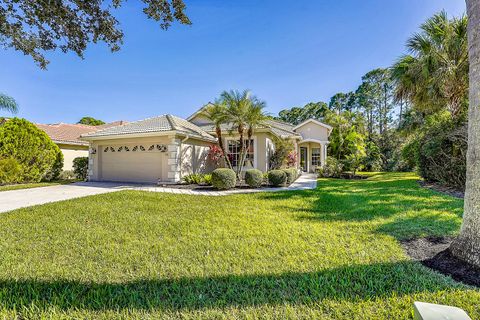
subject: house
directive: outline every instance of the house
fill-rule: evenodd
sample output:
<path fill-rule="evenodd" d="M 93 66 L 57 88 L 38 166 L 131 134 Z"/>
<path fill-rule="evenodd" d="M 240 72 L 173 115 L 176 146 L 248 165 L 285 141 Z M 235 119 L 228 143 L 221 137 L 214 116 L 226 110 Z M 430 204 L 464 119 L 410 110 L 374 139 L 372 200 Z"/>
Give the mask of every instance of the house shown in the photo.
<path fill-rule="evenodd" d="M 82 135 L 81 139 L 89 142 L 89 169 L 88 176 L 90 181 L 113 181 L 147 183 L 171 183 L 180 182 L 183 176 L 192 173 L 207 172 L 213 169 L 208 159 L 209 147 L 217 142 L 213 125 L 203 117 L 201 109 L 186 119 L 167 114 L 100 130 Z M 268 170 L 269 158 L 274 150 L 274 137 L 292 139 L 299 156 L 299 168 L 307 172 L 314 172 L 317 167 L 325 163 L 328 140 L 332 128 L 314 119 L 310 119 L 296 126 L 268 119 L 265 125 L 255 130 L 248 152 L 246 164 L 246 168 L 256 168 L 264 172 Z M 224 144 L 227 148 L 233 164 L 237 162 L 239 153 L 238 138 L 225 124 Z"/>
<path fill-rule="evenodd" d="M 56 143 L 62 152 L 64 157 L 64 163 L 63 170 L 73 170 L 73 159 L 80 157 L 88 157 L 89 153 L 88 151 L 89 147 L 89 142 L 80 139 L 80 135 L 115 126 L 121 125 L 127 123 L 124 121 L 117 121 L 99 126 L 92 126 L 80 124 L 69 124 L 65 123 L 47 124 L 35 124 L 38 128 L 42 130 L 51 138 L 54 143 Z"/>

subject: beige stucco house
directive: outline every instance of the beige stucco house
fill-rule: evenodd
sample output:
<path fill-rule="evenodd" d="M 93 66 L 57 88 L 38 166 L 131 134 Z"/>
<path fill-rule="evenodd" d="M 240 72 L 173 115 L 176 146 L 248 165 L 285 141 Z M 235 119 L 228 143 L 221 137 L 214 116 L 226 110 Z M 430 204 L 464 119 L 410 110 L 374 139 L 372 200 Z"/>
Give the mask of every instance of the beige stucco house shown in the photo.
<path fill-rule="evenodd" d="M 73 170 L 73 160 L 78 157 L 88 157 L 89 153 L 89 144 L 87 141 L 79 139 L 81 135 L 93 132 L 110 127 L 121 125 L 127 123 L 124 121 L 118 121 L 98 126 L 94 126 L 79 124 L 56 123 L 54 124 L 34 124 L 40 129 L 44 131 L 60 149 L 64 157 L 64 163 L 63 170 Z"/>
<path fill-rule="evenodd" d="M 100 130 L 95 132 L 82 135 L 81 139 L 89 143 L 89 171 L 88 176 L 90 181 L 112 181 L 150 183 L 169 183 L 180 182 L 183 176 L 192 173 L 199 173 L 212 171 L 213 167 L 208 158 L 210 146 L 217 143 L 214 127 L 208 120 L 202 117 L 201 109 L 187 119 L 183 119 L 172 115 L 163 115 Z M 272 120 L 267 121 L 264 126 L 255 130 L 255 134 L 252 139 L 247 157 L 246 168 L 256 168 L 264 172 L 268 170 L 269 158 L 275 149 L 274 138 L 278 137 L 292 140 L 299 155 L 299 168 L 305 171 L 314 172 L 317 167 L 325 163 L 328 140 L 332 127 L 312 119 L 295 126 Z M 229 134 L 230 128 L 226 124 L 224 128 L 225 135 L 224 143 L 227 148 L 233 164 L 237 162 L 239 152 L 238 143 L 238 137 L 233 134 Z"/>

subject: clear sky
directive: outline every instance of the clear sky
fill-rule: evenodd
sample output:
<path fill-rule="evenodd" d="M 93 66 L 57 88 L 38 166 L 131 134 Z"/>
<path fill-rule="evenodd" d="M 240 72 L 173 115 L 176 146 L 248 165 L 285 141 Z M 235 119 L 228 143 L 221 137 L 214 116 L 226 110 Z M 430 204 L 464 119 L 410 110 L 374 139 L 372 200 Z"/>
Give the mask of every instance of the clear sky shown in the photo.
<path fill-rule="evenodd" d="M 212 101 L 225 89 L 248 89 L 267 102 L 268 112 L 275 114 L 282 109 L 303 105 L 312 101 L 328 101 L 334 93 L 355 90 L 362 75 L 374 68 L 388 66 L 403 53 L 406 40 L 426 18 L 443 9 L 451 15 L 459 16 L 465 12 L 465 0 L 304 0 L 290 1 L 268 0 L 186 0 L 188 15 L 194 24 L 190 26 L 174 25 L 169 31 L 163 31 L 152 21 L 146 20 L 137 1 L 129 1 L 116 13 L 125 34 L 124 44 L 120 52 L 112 53 L 103 45 L 91 45 L 83 61 L 72 54 L 55 53 L 47 55 L 51 62 L 47 71 L 40 70 L 30 58 L 12 50 L 0 50 L 0 91 L 16 98 L 20 106 L 19 116 L 40 123 L 74 122 L 87 115 L 107 121 L 122 120 L 135 120 L 166 113 L 187 117 L 208 101 Z"/>

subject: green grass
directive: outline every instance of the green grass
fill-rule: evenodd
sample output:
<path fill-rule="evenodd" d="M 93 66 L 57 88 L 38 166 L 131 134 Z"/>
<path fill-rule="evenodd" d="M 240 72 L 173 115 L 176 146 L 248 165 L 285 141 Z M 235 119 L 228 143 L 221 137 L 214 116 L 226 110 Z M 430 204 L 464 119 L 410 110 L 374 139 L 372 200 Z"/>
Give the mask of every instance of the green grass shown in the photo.
<path fill-rule="evenodd" d="M 72 181 L 68 180 L 60 180 L 58 181 L 47 182 L 29 183 L 20 184 L 4 185 L 0 185 L 0 192 L 5 191 L 17 190 L 34 188 L 51 186 L 64 184 L 68 184 L 74 182 L 72 179 Z"/>
<path fill-rule="evenodd" d="M 462 201 L 418 187 L 415 174 L 375 174 L 367 180 L 354 181 L 321 179 L 317 190 L 210 197 L 124 191 L 17 210 L 0 216 L 0 318 L 84 318 L 88 319 L 231 318 L 400 319 L 412 318 L 412 303 L 416 300 L 453 305 L 463 308 L 475 319 L 480 317 L 480 290 L 457 283 L 410 260 L 400 246 L 399 239 L 427 235 L 456 235 L 461 222 Z"/>

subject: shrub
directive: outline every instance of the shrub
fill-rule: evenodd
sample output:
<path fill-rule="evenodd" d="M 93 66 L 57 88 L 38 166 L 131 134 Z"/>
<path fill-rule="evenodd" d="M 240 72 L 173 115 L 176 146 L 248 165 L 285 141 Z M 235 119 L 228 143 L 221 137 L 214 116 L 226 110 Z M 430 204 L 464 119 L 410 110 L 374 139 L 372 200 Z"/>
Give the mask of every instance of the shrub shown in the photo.
<path fill-rule="evenodd" d="M 203 180 L 203 176 L 200 174 L 189 174 L 183 177 L 183 181 L 187 184 L 200 184 Z"/>
<path fill-rule="evenodd" d="M 335 158 L 329 157 L 327 157 L 326 162 L 324 166 L 317 169 L 317 172 L 320 177 L 326 177 L 326 178 L 330 177 L 337 178 L 341 177 L 341 176 L 343 172 L 343 164 Z"/>
<path fill-rule="evenodd" d="M 56 156 L 55 161 L 52 167 L 46 174 L 44 177 L 44 180 L 50 181 L 59 179 L 62 172 L 64 163 L 64 159 L 63 154 L 59 148 L 57 148 L 57 152 Z"/>
<path fill-rule="evenodd" d="M 88 171 L 88 157 L 78 157 L 73 160 L 73 171 L 77 179 L 81 180 L 85 180 L 87 179 Z"/>
<path fill-rule="evenodd" d="M 0 159 L 0 184 L 10 184 L 20 182 L 21 176 L 22 175 L 21 166 L 14 158 L 7 158 L 5 159 Z"/>
<path fill-rule="evenodd" d="M 236 176 L 235 172 L 231 169 L 223 168 L 218 168 L 220 169 L 215 169 L 212 173 L 212 185 L 216 188 L 220 190 L 225 190 L 230 189 L 235 187 L 236 183 Z"/>
<path fill-rule="evenodd" d="M 285 173 L 287 177 L 287 181 L 286 182 L 288 185 L 292 183 L 296 180 L 297 176 L 297 169 L 293 168 L 288 168 L 286 169 L 281 170 Z"/>
<path fill-rule="evenodd" d="M 62 171 L 59 177 L 59 179 L 64 180 L 71 180 L 75 179 L 75 175 L 73 171 L 71 170 L 66 170 Z"/>
<path fill-rule="evenodd" d="M 254 188 L 261 187 L 261 186 L 263 182 L 263 174 L 260 170 L 256 169 L 250 169 L 245 172 L 245 181 L 250 187 Z"/>
<path fill-rule="evenodd" d="M 207 185 L 212 185 L 212 175 L 210 174 L 205 174 L 203 177 L 203 183 Z"/>
<path fill-rule="evenodd" d="M 282 186 L 286 184 L 287 180 L 287 176 L 285 172 L 281 170 L 272 170 L 268 172 L 268 180 L 270 185 L 275 186 Z"/>
<path fill-rule="evenodd" d="M 19 182 L 37 182 L 41 180 L 49 170 L 51 170 L 56 160 L 59 149 L 57 145 L 53 143 L 46 133 L 39 129 L 33 124 L 24 119 L 14 118 L 0 126 L 0 158 L 14 158 L 21 167 L 21 172 Z"/>

